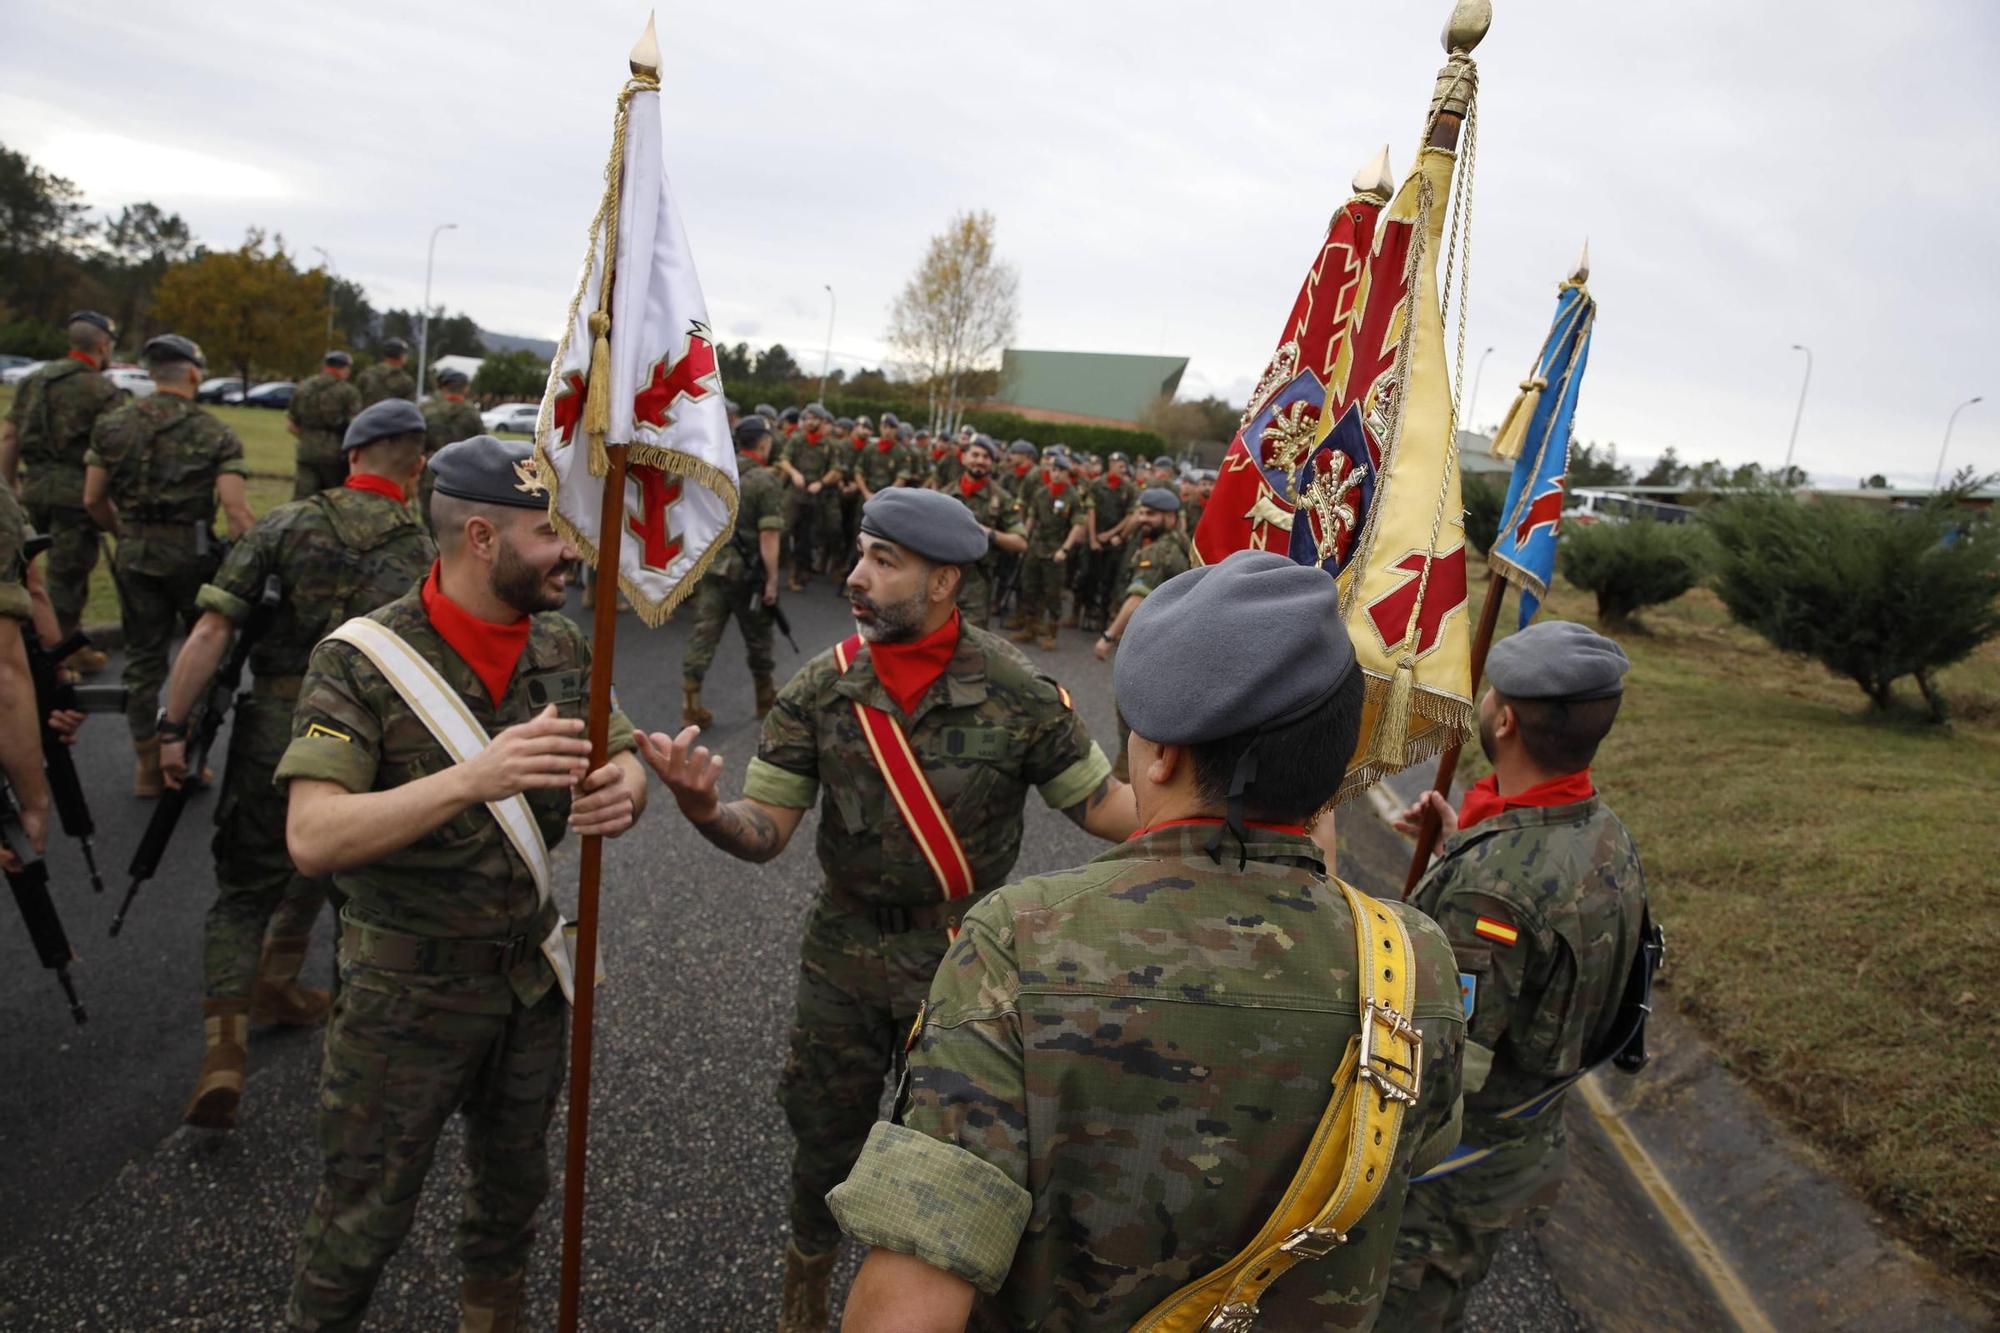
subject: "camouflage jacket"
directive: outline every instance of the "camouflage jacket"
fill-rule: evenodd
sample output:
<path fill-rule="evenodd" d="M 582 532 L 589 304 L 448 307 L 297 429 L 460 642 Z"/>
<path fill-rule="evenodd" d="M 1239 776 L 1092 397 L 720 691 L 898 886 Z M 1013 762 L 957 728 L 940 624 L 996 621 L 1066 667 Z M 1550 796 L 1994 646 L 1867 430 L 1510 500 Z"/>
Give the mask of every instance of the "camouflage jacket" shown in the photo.
<path fill-rule="evenodd" d="M 186 398 L 158 392 L 108 413 L 96 423 L 85 463 L 103 468 L 109 473 L 109 495 L 126 523 L 203 524 L 213 521 L 216 506 L 215 481 L 220 473 L 248 474 L 241 441 L 227 425 Z"/>
<path fill-rule="evenodd" d="M 120 403 L 123 394 L 97 370 L 71 357 L 43 365 L 19 384 L 7 417 L 17 431 L 21 459 L 27 466 L 22 481 L 22 500 L 29 505 L 80 507 L 86 455 L 95 423 Z"/>
<path fill-rule="evenodd" d="M 27 531 L 25 516 L 20 505 L 8 487 L 0 484 L 0 615 L 27 622 L 31 614 L 31 602 L 25 586 L 26 565 L 24 547 Z"/>
<path fill-rule="evenodd" d="M 887 450 L 882 447 L 885 441 L 873 438 L 861 450 L 855 450 L 850 443 L 844 463 L 849 479 L 860 479 L 871 492 L 886 489 L 895 485 L 906 471 L 906 461 L 902 450 L 892 442 Z"/>
<path fill-rule="evenodd" d="M 1093 481 L 1089 487 L 1096 519 L 1096 530 L 1100 536 L 1108 535 L 1128 514 L 1136 502 L 1137 492 L 1130 477 L 1113 478 L 1107 475 Z"/>
<path fill-rule="evenodd" d="M 939 900 L 939 884 L 894 803 L 851 706 L 856 700 L 884 709 L 899 721 L 967 853 L 978 892 L 1001 885 L 1019 855 L 1026 793 L 1035 786 L 1050 807 L 1063 810 L 1086 799 L 1111 775 L 1108 761 L 1071 708 L 1067 695 L 1001 638 L 964 624 L 955 655 L 909 716 L 902 713 L 876 678 L 866 646 L 844 676 L 830 650 L 817 655 L 786 684 L 764 722 L 758 752 L 749 765 L 744 795 L 776 806 L 807 809 L 823 794 L 817 834 L 817 853 L 829 892 L 843 901 L 912 906 Z"/>
<path fill-rule="evenodd" d="M 361 411 L 363 405 L 359 388 L 347 380 L 323 372 L 313 376 L 297 387 L 287 413 L 288 418 L 298 429 L 298 456 L 310 460 L 332 459 L 340 456 L 344 434 L 353 417 Z"/>
<path fill-rule="evenodd" d="M 955 486 L 964 469 L 955 444 L 946 446 L 942 453 L 934 457 L 929 454 L 924 455 L 930 481 L 939 489 L 948 489 Z"/>
<path fill-rule="evenodd" d="M 830 434 L 823 433 L 815 439 L 802 430 L 786 445 L 785 458 L 801 475 L 807 485 L 821 480 L 828 472 L 840 466 L 835 450 L 836 442 Z"/>
<path fill-rule="evenodd" d="M 707 572 L 709 576 L 734 582 L 754 573 L 761 588 L 762 566 L 758 534 L 763 531 L 784 531 L 789 484 L 782 474 L 747 457 L 739 456 L 739 495 L 736 525 L 732 538 L 723 545 Z"/>
<path fill-rule="evenodd" d="M 333 882 L 348 899 L 347 914 L 370 925 L 405 934 L 472 939 L 541 938 L 554 924 L 555 908 L 540 901 L 535 881 L 486 806 L 476 805 L 376 864 L 338 873 Z M 343 641 L 327 640 L 314 649 L 292 722 L 292 740 L 276 770 L 277 782 L 308 778 L 332 781 L 352 792 L 388 791 L 448 767 L 451 761 L 418 716 L 363 654 Z M 584 717 L 590 664 L 587 636 L 561 612 L 538 613 L 504 697 L 495 705 L 479 678 L 433 627 L 416 588 L 369 615 L 398 633 L 445 678 L 489 735 L 532 718 L 550 701 L 566 719 Z M 514 999 L 532 1006 L 553 986 L 553 975 L 531 946 L 509 976 L 435 979 L 432 1002 L 504 1012 Z M 546 842 L 553 849 L 564 836 L 571 798 L 567 790 L 536 790 L 525 794 Z M 615 709 L 610 720 L 610 754 L 635 749 L 631 723 Z"/>
<path fill-rule="evenodd" d="M 955 481 L 942 489 L 969 509 L 981 525 L 1000 532 L 1026 535 L 1019 507 L 1013 498 L 996 480 L 990 481 L 974 495 L 967 497 L 960 482 Z M 987 555 L 965 569 L 964 577 L 968 580 L 991 577 L 997 561 L 997 549 L 989 545 Z"/>
<path fill-rule="evenodd" d="M 341 487 L 277 507 L 262 517 L 232 548 L 216 575 L 197 595 L 197 605 L 242 624 L 255 606 L 268 574 L 278 574 L 284 599 L 249 655 L 249 667 L 260 681 L 304 676 L 314 647 L 328 632 L 351 617 L 367 614 L 409 592 L 423 577 L 437 556 L 432 539 L 407 507 L 371 492 Z"/>
<path fill-rule="evenodd" d="M 1015 882 L 974 907 L 936 975 L 911 1048 L 894 1121 L 876 1126 L 855 1169 L 829 1200 L 848 1235 L 954 1271 L 980 1289 L 972 1329 L 1126 1329 L 1171 1292 L 1234 1257 L 1276 1209 L 1326 1107 L 1331 1078 L 1358 1029 L 1355 926 L 1342 893 L 1326 881 L 1320 852 L 1302 833 L 1256 831 L 1240 871 L 1233 847 L 1218 866 L 1205 851 L 1214 821 L 1147 829 L 1080 868 Z M 1289 1273 L 1270 1288 L 1256 1326 L 1274 1329 L 1368 1328 L 1375 1317 L 1410 1175 L 1432 1165 L 1453 1147 L 1463 1024 L 1450 949 L 1439 930 L 1413 909 L 1391 903 L 1412 938 L 1422 1059 L 1420 1099 L 1407 1117 L 1379 1203 L 1346 1245 Z"/>
<path fill-rule="evenodd" d="M 1638 944 L 1646 890 L 1637 851 L 1625 827 L 1598 797 L 1555 808 L 1509 808 L 1452 837 L 1410 901 L 1440 924 L 1452 944 L 1470 1013 L 1466 1066 L 1466 1139 L 1484 1146 L 1507 1124 L 1490 1118 L 1580 1069 L 1595 1045 L 1609 1033 Z"/>
<path fill-rule="evenodd" d="M 461 397 L 441 394 L 424 405 L 422 410 L 426 425 L 426 453 L 431 454 L 447 445 L 485 433 L 485 427 L 478 411 Z"/>
<path fill-rule="evenodd" d="M 410 372 L 401 366 L 392 366 L 384 362 L 377 362 L 359 373 L 356 382 L 363 407 L 391 398 L 401 398 L 415 401 L 417 392 L 416 382 Z"/>
<path fill-rule="evenodd" d="M 1035 485 L 1029 488 L 1023 499 L 1023 514 L 1029 526 L 1028 555 L 1049 556 L 1061 547 L 1072 528 L 1089 508 L 1088 493 L 1072 483 L 1058 497 L 1051 486 Z"/>
<path fill-rule="evenodd" d="M 1145 596 L 1158 588 L 1160 584 L 1192 567 L 1192 556 L 1186 536 L 1178 531 L 1170 531 L 1151 538 L 1135 537 L 1126 542 L 1119 574 L 1120 596 Z"/>

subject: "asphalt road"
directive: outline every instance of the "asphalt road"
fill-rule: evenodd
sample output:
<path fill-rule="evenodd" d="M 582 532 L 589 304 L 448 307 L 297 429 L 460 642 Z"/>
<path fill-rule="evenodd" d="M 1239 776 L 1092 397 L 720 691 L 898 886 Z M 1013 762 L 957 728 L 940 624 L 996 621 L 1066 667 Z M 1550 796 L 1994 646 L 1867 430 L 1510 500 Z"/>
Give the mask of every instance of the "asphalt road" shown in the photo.
<path fill-rule="evenodd" d="M 76 848 L 58 838 L 49 858 L 91 1021 L 79 1029 L 18 929 L 0 913 L 0 1152 L 0 1326 L 11 1330 L 275 1328 L 288 1290 L 291 1247 L 317 1178 L 314 1124 L 317 1033 L 256 1032 L 240 1127 L 228 1136 L 183 1129 L 178 1118 L 200 1061 L 200 929 L 212 891 L 211 796 L 191 808 L 174 846 L 116 941 L 105 935 L 150 806 L 130 796 L 130 750 L 117 717 L 93 717 L 75 753 L 93 802 L 108 894 L 91 895 Z M 773 1326 L 784 1239 L 788 1133 L 773 1096 L 793 999 L 797 940 L 817 882 L 808 827 L 778 861 L 757 867 L 728 859 L 691 833 L 658 789 L 652 811 L 605 855 L 603 940 L 609 981 L 599 994 L 587 1221 L 585 1324 L 603 1329 L 759 1329 Z M 457 1271 L 453 1246 L 461 1152 L 455 1127 L 438 1157 L 413 1236 L 383 1277 L 369 1327 L 447 1329 L 455 1320 Z M 1532 1242 L 1515 1239 L 1476 1298 L 1470 1327 L 1481 1331 L 1578 1328 Z M 655 632 L 623 616 L 616 678 L 623 705 L 642 726 L 673 728 L 686 618 Z M 734 789 L 755 744 L 750 683 L 732 630 L 705 692 Z M 1048 663 L 1107 748 L 1115 733 L 1107 667 L 1089 656 L 1089 636 L 1070 631 Z M 1361 803 L 1342 811 L 1342 872 L 1365 887 L 1400 879 L 1400 848 Z M 1079 863 L 1094 854 L 1094 840 L 1030 799 L 1020 873 Z M 553 1325 L 559 1230 L 561 1110 L 552 1153 L 558 1171 L 532 1276 L 531 1327 Z M 848 631 L 844 605 L 823 584 L 786 602 L 802 647 L 814 653 Z M 558 882 L 573 896 L 576 846 L 557 849 Z M 324 919 L 308 972 L 323 979 L 331 965 Z M 781 674 L 802 661 L 779 642 Z"/>

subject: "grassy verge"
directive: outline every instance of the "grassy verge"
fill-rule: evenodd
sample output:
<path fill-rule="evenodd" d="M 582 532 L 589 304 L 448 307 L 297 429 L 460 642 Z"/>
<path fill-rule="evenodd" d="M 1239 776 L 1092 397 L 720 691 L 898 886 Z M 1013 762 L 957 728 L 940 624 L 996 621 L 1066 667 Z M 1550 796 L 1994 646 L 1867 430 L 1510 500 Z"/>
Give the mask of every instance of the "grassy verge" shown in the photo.
<path fill-rule="evenodd" d="M 1898 1220 L 1926 1251 L 1992 1290 L 2000 1287 L 2000 1157 L 1993 1152 L 1994 1125 L 2000 1124 L 2000 1024 L 1992 961 L 2000 955 L 2000 893 L 1996 893 L 1994 801 L 2000 790 L 2000 642 L 1940 676 L 1958 722 L 1948 733 L 1917 722 L 1913 685 L 1904 681 L 1908 714 L 1869 717 L 1861 690 L 1810 662 L 1783 656 L 1731 622 L 1713 594 L 1701 589 L 1644 615 L 1644 632 L 1619 635 L 1633 661 L 1626 704 L 1594 770 L 1602 791 L 1636 836 L 1670 945 L 1664 987 L 1775 1110 L 1800 1128 L 1830 1166 Z M 1544 614 L 1591 623 L 1595 609 L 1588 595 L 1560 584 Z"/>

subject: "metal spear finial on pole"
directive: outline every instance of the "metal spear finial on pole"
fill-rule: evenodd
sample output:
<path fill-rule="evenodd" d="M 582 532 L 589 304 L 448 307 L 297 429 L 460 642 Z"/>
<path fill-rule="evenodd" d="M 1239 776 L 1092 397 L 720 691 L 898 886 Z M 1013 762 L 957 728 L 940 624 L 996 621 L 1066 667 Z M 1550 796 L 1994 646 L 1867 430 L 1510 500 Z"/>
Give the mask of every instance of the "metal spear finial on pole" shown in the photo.
<path fill-rule="evenodd" d="M 661 59 L 654 14 L 650 12 L 644 31 L 632 49 L 629 58 L 629 66 L 634 76 L 657 79 L 660 72 Z"/>
<path fill-rule="evenodd" d="M 1590 271 L 1589 241 L 1586 237 L 1577 265 L 1571 276 L 1571 282 L 1579 284 L 1587 282 Z"/>
<path fill-rule="evenodd" d="M 1357 171 L 1352 181 L 1352 187 L 1356 195 L 1367 197 L 1386 203 L 1393 197 L 1396 187 L 1396 182 L 1391 170 L 1389 145 L 1385 143 L 1371 160 Z"/>

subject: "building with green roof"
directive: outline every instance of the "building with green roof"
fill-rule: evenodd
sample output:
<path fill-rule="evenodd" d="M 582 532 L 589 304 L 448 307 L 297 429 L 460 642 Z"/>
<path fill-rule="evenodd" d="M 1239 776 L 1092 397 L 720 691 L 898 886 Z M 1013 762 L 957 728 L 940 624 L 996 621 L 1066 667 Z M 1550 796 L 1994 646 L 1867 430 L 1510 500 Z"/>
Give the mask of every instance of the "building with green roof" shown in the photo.
<path fill-rule="evenodd" d="M 1003 351 L 999 388 L 989 406 L 1038 420 L 1137 428 L 1146 410 L 1163 397 L 1173 398 L 1189 361 L 1183 357 L 1008 349 Z"/>

